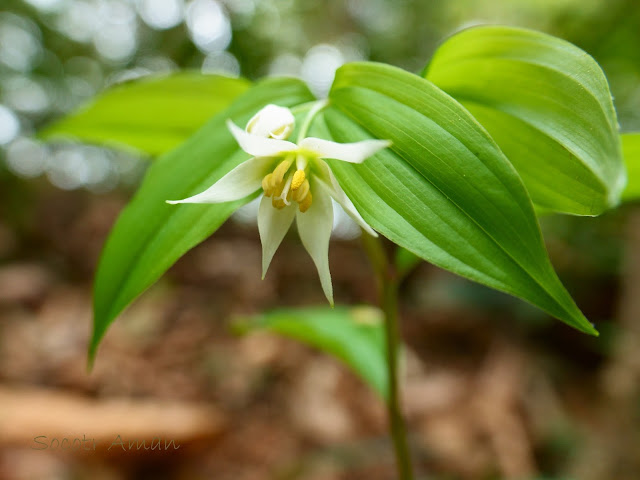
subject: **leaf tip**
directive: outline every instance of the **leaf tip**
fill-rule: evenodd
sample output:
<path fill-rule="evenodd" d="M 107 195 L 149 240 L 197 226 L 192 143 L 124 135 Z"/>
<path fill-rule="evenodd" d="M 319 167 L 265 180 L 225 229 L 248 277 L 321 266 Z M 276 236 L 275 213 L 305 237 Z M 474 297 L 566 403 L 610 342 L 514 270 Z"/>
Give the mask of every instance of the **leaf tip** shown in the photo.
<path fill-rule="evenodd" d="M 600 333 L 598 331 L 595 327 L 595 324 L 589 321 L 583 317 L 579 323 L 574 325 L 575 329 L 576 328 L 581 332 L 594 337 L 599 337 Z"/>
<path fill-rule="evenodd" d="M 87 353 L 87 373 L 91 373 L 94 366 L 98 348 L 106 330 L 106 325 L 100 322 L 100 317 L 94 312 L 93 329 L 92 334 L 89 343 Z"/>
<path fill-rule="evenodd" d="M 93 370 L 94 367 L 97 350 L 97 343 L 96 343 L 92 340 L 89 346 L 87 356 L 87 362 L 86 366 L 87 374 L 91 374 Z"/>

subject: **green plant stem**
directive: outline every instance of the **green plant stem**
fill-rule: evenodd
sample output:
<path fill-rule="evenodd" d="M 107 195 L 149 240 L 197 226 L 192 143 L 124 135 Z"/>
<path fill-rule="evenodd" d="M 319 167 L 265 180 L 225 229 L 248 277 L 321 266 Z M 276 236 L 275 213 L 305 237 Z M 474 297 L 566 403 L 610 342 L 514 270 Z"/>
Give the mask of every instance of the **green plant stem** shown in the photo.
<path fill-rule="evenodd" d="M 399 480 L 413 480 L 413 474 L 405 424 L 401 411 L 400 393 L 398 373 L 400 340 L 398 320 L 398 294 L 399 278 L 393 265 L 388 261 L 379 239 L 363 234 L 363 244 L 377 275 L 380 294 L 381 307 L 384 312 L 387 371 L 389 385 L 388 396 L 386 400 L 389 427 L 394 447 Z"/>
<path fill-rule="evenodd" d="M 316 115 L 328 105 L 328 100 L 320 100 L 315 102 L 310 109 L 300 129 L 297 143 L 298 143 L 305 138 L 313 120 L 314 120 Z"/>
<path fill-rule="evenodd" d="M 389 397 L 387 401 L 387 407 L 391 433 L 394 445 L 399 476 L 400 480 L 411 480 L 413 476 L 405 426 L 400 407 L 400 392 L 398 378 L 398 361 L 399 339 L 397 307 L 397 296 L 398 286 L 396 280 L 387 276 L 382 287 L 382 306 L 385 317 L 385 326 L 387 354 L 387 366 L 389 381 Z"/>

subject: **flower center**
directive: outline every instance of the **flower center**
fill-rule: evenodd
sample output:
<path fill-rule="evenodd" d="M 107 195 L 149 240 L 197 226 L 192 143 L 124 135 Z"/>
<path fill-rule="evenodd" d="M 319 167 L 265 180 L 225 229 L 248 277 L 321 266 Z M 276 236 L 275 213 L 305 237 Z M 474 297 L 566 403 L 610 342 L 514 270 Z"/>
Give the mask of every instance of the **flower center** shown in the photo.
<path fill-rule="evenodd" d="M 312 195 L 310 191 L 310 186 L 305 171 L 307 167 L 307 159 L 299 154 L 296 161 L 295 170 L 293 167 L 293 157 L 287 157 L 277 165 L 273 172 L 266 175 L 262 181 L 262 186 L 264 193 L 267 197 L 272 197 L 272 204 L 274 208 L 282 209 L 293 201 L 297 202 L 299 209 L 302 213 L 306 212 L 312 203 Z"/>

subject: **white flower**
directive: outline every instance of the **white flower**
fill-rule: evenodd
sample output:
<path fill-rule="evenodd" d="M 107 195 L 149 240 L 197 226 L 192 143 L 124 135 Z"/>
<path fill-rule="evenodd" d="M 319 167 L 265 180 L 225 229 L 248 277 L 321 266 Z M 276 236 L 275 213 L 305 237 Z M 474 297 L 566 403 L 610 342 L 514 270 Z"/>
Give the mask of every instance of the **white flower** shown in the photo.
<path fill-rule="evenodd" d="M 288 108 L 276 106 L 271 104 L 266 106 L 250 119 L 246 127 L 246 132 L 263 137 L 269 137 L 281 140 L 288 138 L 293 131 L 295 120 L 294 116 Z"/>
<path fill-rule="evenodd" d="M 343 144 L 312 137 L 305 138 L 297 144 L 285 140 L 293 131 L 294 117 L 288 109 L 269 104 L 252 118 L 244 131 L 228 119 L 227 125 L 241 148 L 253 157 L 237 166 L 208 189 L 201 193 L 186 199 L 167 203 L 220 203 L 242 199 L 262 188 L 264 194 L 259 208 L 258 225 L 263 251 L 263 278 L 276 251 L 295 218 L 302 243 L 313 259 L 319 274 L 323 290 L 329 302 L 333 305 L 333 293 L 328 261 L 328 248 L 333 222 L 332 197 L 369 235 L 378 236 L 363 219 L 338 183 L 329 166 L 323 159 L 330 158 L 352 163 L 360 163 L 380 150 L 389 146 L 391 142 L 384 140 L 372 140 Z"/>

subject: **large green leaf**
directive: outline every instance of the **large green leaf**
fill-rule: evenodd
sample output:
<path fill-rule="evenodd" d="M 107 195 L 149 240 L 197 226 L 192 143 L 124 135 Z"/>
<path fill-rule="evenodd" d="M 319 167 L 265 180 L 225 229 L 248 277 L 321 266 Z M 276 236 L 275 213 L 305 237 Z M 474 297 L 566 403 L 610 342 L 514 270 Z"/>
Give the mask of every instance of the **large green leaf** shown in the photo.
<path fill-rule="evenodd" d="M 367 222 L 391 240 L 434 264 L 479 282 L 522 298 L 578 329 L 593 334 L 597 333 L 579 310 L 557 277 L 547 255 L 532 204 L 520 177 L 488 134 L 461 105 L 427 80 L 390 66 L 368 63 L 353 63 L 338 70 L 330 96 L 331 106 L 316 123 L 314 133 L 328 135 L 341 142 L 361 140 L 370 137 L 391 139 L 394 145 L 360 165 L 334 161 L 330 162 L 339 181 Z"/>
<path fill-rule="evenodd" d="M 628 183 L 623 195 L 624 201 L 635 201 L 640 200 L 640 133 L 629 133 L 622 135 L 623 154 L 628 173 Z"/>
<path fill-rule="evenodd" d="M 53 124 L 40 133 L 41 137 L 48 139 L 60 137 L 74 138 L 85 142 L 126 146 L 154 155 L 165 153 L 186 140 L 210 118 L 230 105 L 232 101 L 249 88 L 250 84 L 245 80 L 216 75 L 206 75 L 195 72 L 183 72 L 164 76 L 146 77 L 115 86 L 96 98 L 79 110 Z"/>
<path fill-rule="evenodd" d="M 139 190 L 131 202 L 122 212 L 105 245 L 96 276 L 94 288 L 94 330 L 90 348 L 91 359 L 95 354 L 96 348 L 108 326 L 127 305 L 161 276 L 177 259 L 216 230 L 242 202 L 209 205 L 203 204 L 167 205 L 165 200 L 185 198 L 204 190 L 249 156 L 241 151 L 225 125 L 229 117 L 239 124 L 243 124 L 266 103 L 276 103 L 283 106 L 292 106 L 307 102 L 314 99 L 302 82 L 292 79 L 271 79 L 260 83 L 236 100 L 231 107 L 213 118 L 194 135 L 176 149 L 161 157 L 150 168 Z"/>
<path fill-rule="evenodd" d="M 340 307 L 333 308 L 325 307 L 313 307 L 297 309 L 281 309 L 243 319 L 235 325 L 243 331 L 268 330 L 289 337 L 317 348 L 336 357 L 341 360 L 383 397 L 388 396 L 388 379 L 386 371 L 384 328 L 382 312 L 372 307 L 356 307 L 352 308 Z"/>
<path fill-rule="evenodd" d="M 543 209 L 581 215 L 596 215 L 617 204 L 625 183 L 624 167 L 621 155 L 617 121 L 607 81 L 601 69 L 592 57 L 566 41 L 537 32 L 509 27 L 485 26 L 464 30 L 449 39 L 436 51 L 425 76 L 464 105 L 490 133 L 522 177 L 534 202 Z"/>

